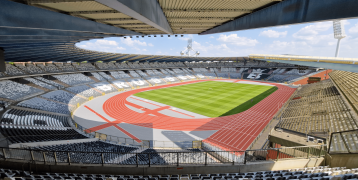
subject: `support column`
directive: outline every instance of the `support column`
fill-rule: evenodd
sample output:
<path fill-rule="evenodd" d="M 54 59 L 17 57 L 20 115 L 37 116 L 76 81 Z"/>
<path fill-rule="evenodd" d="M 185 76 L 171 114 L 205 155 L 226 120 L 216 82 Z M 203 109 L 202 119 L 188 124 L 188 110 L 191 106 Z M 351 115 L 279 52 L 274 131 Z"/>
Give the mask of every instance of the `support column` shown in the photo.
<path fill-rule="evenodd" d="M 5 53 L 4 49 L 0 47 L 0 72 L 5 72 L 6 71 L 5 58 Z"/>

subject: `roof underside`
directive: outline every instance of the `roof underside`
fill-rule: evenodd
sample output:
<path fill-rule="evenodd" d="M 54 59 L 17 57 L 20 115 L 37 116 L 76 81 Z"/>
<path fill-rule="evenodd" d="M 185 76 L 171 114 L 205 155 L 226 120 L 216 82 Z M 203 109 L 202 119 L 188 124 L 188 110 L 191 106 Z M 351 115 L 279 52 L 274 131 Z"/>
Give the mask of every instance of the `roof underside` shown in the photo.
<path fill-rule="evenodd" d="M 212 0 L 157 0 L 157 2 L 161 8 L 174 34 L 198 34 L 207 30 L 248 14 L 283 0 L 279 0 Z M 95 0 L 12 0 L 14 1 L 54 11 L 90 20 L 109 25 L 122 28 L 144 34 L 169 34 L 163 31 L 137 19 L 106 5 L 103 4 Z"/>

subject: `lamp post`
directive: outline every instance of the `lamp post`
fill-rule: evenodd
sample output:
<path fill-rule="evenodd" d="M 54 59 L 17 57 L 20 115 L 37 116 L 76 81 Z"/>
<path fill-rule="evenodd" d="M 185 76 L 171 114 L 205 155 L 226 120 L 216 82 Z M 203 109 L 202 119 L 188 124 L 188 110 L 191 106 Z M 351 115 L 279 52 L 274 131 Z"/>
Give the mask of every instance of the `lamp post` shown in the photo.
<path fill-rule="evenodd" d="M 344 26 L 342 21 L 340 20 L 337 20 L 333 21 L 334 37 L 336 39 L 338 39 L 336 50 L 335 57 L 338 57 L 339 55 L 340 43 L 341 39 L 345 38 L 346 36 Z"/>

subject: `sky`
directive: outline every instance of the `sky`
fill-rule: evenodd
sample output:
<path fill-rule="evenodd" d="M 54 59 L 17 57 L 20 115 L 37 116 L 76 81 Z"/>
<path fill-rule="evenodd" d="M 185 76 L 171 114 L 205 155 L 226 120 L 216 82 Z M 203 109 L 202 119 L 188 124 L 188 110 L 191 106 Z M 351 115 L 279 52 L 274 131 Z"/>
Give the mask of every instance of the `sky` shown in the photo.
<path fill-rule="evenodd" d="M 180 52 L 186 49 L 188 38 L 192 38 L 193 44 L 193 49 L 200 52 L 200 57 L 234 57 L 247 56 L 250 54 L 275 54 L 273 55 L 288 54 L 314 56 L 334 57 L 337 43 L 337 39 L 334 39 L 333 32 L 333 25 L 332 21 L 319 22 L 293 25 L 248 30 L 227 32 L 208 35 L 184 34 L 183 37 L 166 36 L 168 35 L 153 37 L 128 38 L 118 37 L 108 38 L 85 41 L 76 44 L 78 47 L 91 50 L 119 53 L 130 54 L 165 55 L 180 56 Z M 358 58 L 358 19 L 344 20 L 345 30 L 347 37 L 341 40 L 341 48 L 339 57 Z"/>

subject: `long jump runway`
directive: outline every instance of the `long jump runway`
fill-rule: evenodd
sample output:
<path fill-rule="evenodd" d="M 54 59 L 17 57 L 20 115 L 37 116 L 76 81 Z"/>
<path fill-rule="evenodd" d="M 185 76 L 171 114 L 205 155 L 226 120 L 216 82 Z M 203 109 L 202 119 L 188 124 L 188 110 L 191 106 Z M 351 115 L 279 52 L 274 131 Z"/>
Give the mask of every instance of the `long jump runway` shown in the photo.
<path fill-rule="evenodd" d="M 223 117 L 211 118 L 205 116 L 181 109 L 145 99 L 133 96 L 133 94 L 144 91 L 193 83 L 211 80 L 199 80 L 138 89 L 122 92 L 118 92 L 99 97 L 87 102 L 77 109 L 74 114 L 74 120 L 79 124 L 87 129 L 114 136 L 135 139 L 138 143 L 140 140 L 159 141 L 186 141 L 201 140 L 219 147 L 225 150 L 237 151 L 242 150 L 246 150 L 252 142 L 269 122 L 274 115 L 289 98 L 296 89 L 284 85 L 273 83 L 257 82 L 241 80 L 223 79 L 223 81 L 237 83 L 244 83 L 277 86 L 278 90 L 273 93 L 257 104 L 248 110 L 237 114 Z"/>

